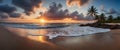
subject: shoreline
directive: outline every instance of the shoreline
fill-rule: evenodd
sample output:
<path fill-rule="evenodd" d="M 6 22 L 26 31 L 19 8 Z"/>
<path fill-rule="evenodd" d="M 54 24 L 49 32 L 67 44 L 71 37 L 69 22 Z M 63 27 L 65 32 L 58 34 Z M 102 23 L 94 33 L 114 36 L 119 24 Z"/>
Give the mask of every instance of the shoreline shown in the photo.
<path fill-rule="evenodd" d="M 1 36 L 0 41 L 1 46 L 0 44 L 0 50 L 42 50 L 40 49 L 45 50 L 100 50 L 98 49 L 103 50 L 113 50 L 120 49 L 119 46 L 120 48 L 120 39 L 119 41 L 120 35 L 120 29 L 112 29 L 111 31 L 102 33 L 97 33 L 92 35 L 91 33 L 91 35 L 87 35 L 76 37 L 59 37 L 49 40 L 51 39 L 47 39 L 47 42 L 50 42 L 54 44 L 55 45 L 54 47 L 48 44 L 39 42 L 40 41 L 33 41 L 33 40 L 22 37 L 16 35 L 12 32 L 9 32 L 6 28 L 2 27 L 0 27 L 1 28 L 0 31 L 1 32 L 0 35 Z"/>
<path fill-rule="evenodd" d="M 113 23 L 111 24 L 98 24 L 92 23 L 94 24 L 83 24 L 79 26 L 89 26 L 99 28 L 112 29 L 120 29 L 120 25 L 118 24 Z M 113 25 L 112 26 L 112 24 L 113 24 Z"/>

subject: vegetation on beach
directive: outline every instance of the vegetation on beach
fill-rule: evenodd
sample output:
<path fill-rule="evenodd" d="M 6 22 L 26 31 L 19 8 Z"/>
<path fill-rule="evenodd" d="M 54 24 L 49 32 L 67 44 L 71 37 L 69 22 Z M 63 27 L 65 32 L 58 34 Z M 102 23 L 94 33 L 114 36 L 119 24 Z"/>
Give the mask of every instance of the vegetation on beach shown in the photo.
<path fill-rule="evenodd" d="M 108 15 L 104 14 L 106 13 L 100 13 L 102 14 L 98 15 L 97 8 L 93 6 L 91 6 L 88 10 L 88 15 L 94 16 L 92 17 L 96 20 L 98 20 L 97 24 L 108 23 L 120 23 L 120 16 L 114 17 L 112 14 Z"/>
<path fill-rule="evenodd" d="M 120 16 L 118 15 L 119 16 L 115 15 L 118 17 L 113 16 L 112 14 L 108 14 L 104 13 L 98 14 L 97 10 L 98 12 L 98 9 L 96 7 L 92 6 L 88 9 L 88 14 L 86 15 L 91 16 L 92 16 L 93 20 L 99 20 L 95 23 L 91 24 L 86 24 L 84 25 L 84 24 L 80 26 L 87 26 L 95 27 L 102 28 L 115 29 L 120 29 L 120 25 L 116 24 L 117 25 L 110 25 L 106 23 L 114 23 L 112 24 L 116 23 L 120 23 Z"/>

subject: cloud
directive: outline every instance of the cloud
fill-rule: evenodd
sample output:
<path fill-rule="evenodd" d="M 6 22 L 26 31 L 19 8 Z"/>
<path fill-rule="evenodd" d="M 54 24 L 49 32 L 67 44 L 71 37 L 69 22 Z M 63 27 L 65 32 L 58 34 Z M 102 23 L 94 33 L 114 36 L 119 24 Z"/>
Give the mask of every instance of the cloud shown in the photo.
<path fill-rule="evenodd" d="M 109 11 L 105 13 L 107 14 L 116 14 L 117 12 L 115 9 L 111 8 L 108 10 Z"/>
<path fill-rule="evenodd" d="M 87 15 L 85 19 L 88 20 L 94 20 L 95 18 L 95 17 L 91 15 Z"/>
<path fill-rule="evenodd" d="M 71 6 L 75 5 L 79 6 L 79 7 L 87 4 L 91 2 L 93 0 L 66 0 L 66 4 L 69 6 Z"/>
<path fill-rule="evenodd" d="M 6 13 L 2 12 L 0 12 L 0 19 L 3 18 L 1 19 L 5 18 L 8 18 L 10 16 Z"/>
<path fill-rule="evenodd" d="M 0 5 L 0 11 L 3 12 L 8 13 L 12 13 L 17 10 L 16 9 L 16 8 L 8 5 Z"/>
<path fill-rule="evenodd" d="M 62 8 L 62 5 L 60 4 L 56 4 L 54 1 L 50 6 L 49 4 L 49 9 L 43 14 L 43 18 L 44 17 L 52 19 L 60 19 L 67 15 L 68 11 L 67 9 L 65 10 L 60 9 Z"/>
<path fill-rule="evenodd" d="M 12 13 L 8 15 L 11 17 L 17 18 L 22 16 L 21 15 L 20 13 L 19 13 Z"/>
<path fill-rule="evenodd" d="M 81 20 L 85 19 L 83 14 L 82 13 L 80 14 L 76 11 L 75 11 L 69 15 L 71 17 L 75 19 Z"/>
<path fill-rule="evenodd" d="M 113 14 L 120 15 L 120 12 L 119 12 L 112 8 L 109 8 L 111 9 L 107 9 L 109 10 L 104 13 L 108 14 Z"/>
<path fill-rule="evenodd" d="M 17 11 L 16 8 L 8 5 L 0 5 L 0 18 L 4 18 L 13 17 L 20 17 L 20 15 L 17 15 L 18 14 L 20 14 L 15 12 Z M 16 14 L 16 16 L 14 15 Z"/>
<path fill-rule="evenodd" d="M 0 0 L 0 2 L 1 4 L 3 0 Z"/>
<path fill-rule="evenodd" d="M 102 5 L 101 4 L 100 9 L 102 12 L 106 12 L 104 5 Z"/>
<path fill-rule="evenodd" d="M 100 10 L 106 14 L 115 14 L 120 15 L 120 12 L 116 11 L 115 9 L 111 8 L 107 10 L 105 10 L 105 6 L 103 5 L 101 5 L 100 8 Z"/>
<path fill-rule="evenodd" d="M 48 11 L 47 11 L 44 13 L 39 13 L 42 14 L 42 17 L 52 19 L 58 19 L 71 18 L 83 19 L 83 13 L 82 15 L 80 14 L 76 11 L 72 13 L 71 12 L 70 14 L 68 9 L 63 10 L 62 8 L 62 4 L 58 3 L 60 4 L 56 4 L 54 1 L 49 7 Z"/>
<path fill-rule="evenodd" d="M 25 10 L 25 13 L 28 15 L 32 14 L 30 13 L 35 13 L 35 9 L 38 8 L 40 8 L 40 6 L 42 2 L 41 0 L 12 0 L 12 3 L 17 6 Z"/>

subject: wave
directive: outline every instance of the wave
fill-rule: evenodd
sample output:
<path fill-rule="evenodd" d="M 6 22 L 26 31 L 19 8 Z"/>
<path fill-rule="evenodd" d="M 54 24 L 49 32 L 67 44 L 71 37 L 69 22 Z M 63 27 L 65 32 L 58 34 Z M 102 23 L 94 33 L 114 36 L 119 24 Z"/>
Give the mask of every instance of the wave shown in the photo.
<path fill-rule="evenodd" d="M 109 29 L 97 28 L 86 26 L 87 27 L 83 26 L 85 27 L 81 26 L 83 27 L 76 25 L 72 24 L 74 25 L 63 25 L 65 24 L 59 25 L 60 24 L 54 25 L 55 24 L 51 25 L 47 25 L 43 26 L 37 24 L 33 24 L 29 23 L 31 24 L 27 24 L 23 23 L 25 24 L 17 23 L 18 24 L 14 23 L 0 23 L 0 26 L 4 26 L 18 28 L 26 29 L 30 30 L 29 32 L 28 30 L 28 35 L 35 36 L 49 36 L 49 39 L 52 39 L 59 36 L 79 36 L 84 35 L 93 34 L 101 32 L 107 32 L 111 30 Z M 31 33 L 31 30 L 35 31 L 33 30 L 41 30 L 41 28 L 44 32 L 44 30 L 48 33 L 36 34 L 32 32 Z"/>
<path fill-rule="evenodd" d="M 68 27 L 56 29 L 44 29 L 47 30 L 47 33 L 43 34 L 36 34 L 29 32 L 28 34 L 32 36 L 49 36 L 49 39 L 52 39 L 59 36 L 78 36 L 85 35 L 98 33 L 103 32 L 107 32 L 111 30 L 109 29 L 97 28 L 86 26 L 87 27 L 83 26 L 85 27 L 75 26 L 70 26 Z"/>

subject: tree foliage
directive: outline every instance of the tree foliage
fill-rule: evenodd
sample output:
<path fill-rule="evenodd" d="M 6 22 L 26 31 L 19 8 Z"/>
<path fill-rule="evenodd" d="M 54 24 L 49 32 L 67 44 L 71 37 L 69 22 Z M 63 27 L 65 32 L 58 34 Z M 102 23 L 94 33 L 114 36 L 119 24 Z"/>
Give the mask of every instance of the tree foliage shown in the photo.
<path fill-rule="evenodd" d="M 106 16 L 106 14 L 104 13 L 100 13 L 102 14 L 98 15 L 97 8 L 93 6 L 91 6 L 88 10 L 87 16 L 88 15 L 94 16 L 92 17 L 96 20 L 98 20 L 97 24 L 98 23 L 120 23 L 120 16 L 118 16 L 115 18 L 114 19 L 112 15 Z"/>
<path fill-rule="evenodd" d="M 95 17 L 97 14 L 98 13 L 96 7 L 92 6 L 88 9 L 88 11 L 87 15 L 93 16 L 93 18 L 97 19 Z"/>

